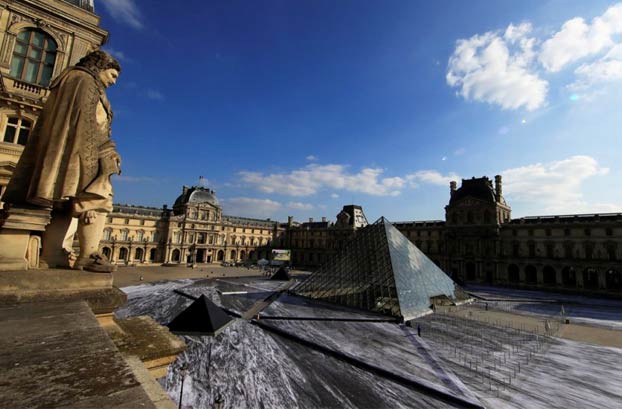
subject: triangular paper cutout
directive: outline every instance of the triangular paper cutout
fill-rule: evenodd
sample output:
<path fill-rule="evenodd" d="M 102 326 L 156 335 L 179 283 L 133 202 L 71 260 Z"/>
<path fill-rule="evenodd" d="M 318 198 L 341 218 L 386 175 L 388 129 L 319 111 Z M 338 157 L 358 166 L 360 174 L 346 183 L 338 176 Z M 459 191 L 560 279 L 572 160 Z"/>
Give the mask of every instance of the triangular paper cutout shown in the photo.
<path fill-rule="evenodd" d="M 280 267 L 275 274 L 273 274 L 270 278 L 270 280 L 278 280 L 285 281 L 290 280 L 290 277 L 287 271 L 284 267 Z"/>
<path fill-rule="evenodd" d="M 198 299 L 173 319 L 167 326 L 171 332 L 182 335 L 216 335 L 232 320 L 227 314 L 204 295 L 201 295 Z"/>

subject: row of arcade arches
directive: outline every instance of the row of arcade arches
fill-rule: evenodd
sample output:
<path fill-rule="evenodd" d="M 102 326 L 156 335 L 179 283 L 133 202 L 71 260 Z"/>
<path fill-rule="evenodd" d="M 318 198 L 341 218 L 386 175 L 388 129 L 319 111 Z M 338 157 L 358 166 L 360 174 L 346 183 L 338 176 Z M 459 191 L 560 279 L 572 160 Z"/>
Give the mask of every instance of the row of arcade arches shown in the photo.
<path fill-rule="evenodd" d="M 560 282 L 558 282 L 558 270 L 551 265 L 545 265 L 542 269 L 542 284 L 548 286 L 560 286 L 568 288 L 576 288 L 581 280 L 583 288 L 597 290 L 597 289 L 618 290 L 622 289 L 622 271 L 613 267 L 601 269 L 590 267 L 578 269 L 572 266 L 565 266 L 561 269 Z M 521 282 L 520 267 L 516 264 L 510 264 L 507 268 L 507 278 L 510 283 L 519 284 L 538 285 L 538 272 L 537 267 L 530 264 L 523 267 L 524 278 Z M 599 276 L 604 276 L 604 279 L 599 281 Z M 605 287 L 601 289 L 601 281 Z"/>

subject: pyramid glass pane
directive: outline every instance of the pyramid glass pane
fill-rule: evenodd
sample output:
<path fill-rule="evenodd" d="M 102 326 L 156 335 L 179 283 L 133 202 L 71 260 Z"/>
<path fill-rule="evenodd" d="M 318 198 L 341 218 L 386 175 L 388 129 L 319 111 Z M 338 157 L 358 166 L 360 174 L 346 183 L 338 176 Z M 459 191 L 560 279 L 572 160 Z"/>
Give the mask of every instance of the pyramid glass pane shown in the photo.
<path fill-rule="evenodd" d="M 438 296 L 446 296 L 454 301 L 459 298 L 456 293 L 457 288 L 453 280 L 449 277 L 431 260 L 390 223 L 384 224 L 389 245 L 392 265 L 395 278 L 401 312 L 405 319 L 413 318 L 428 310 L 431 303 L 430 298 Z"/>
<path fill-rule="evenodd" d="M 345 248 L 321 267 L 304 282 L 297 286 L 294 292 L 299 295 L 341 304 L 341 305 L 400 316 L 396 301 L 396 294 L 395 284 L 391 270 L 390 259 L 384 227 L 379 222 L 360 230 L 355 238 L 346 244 Z"/>
<path fill-rule="evenodd" d="M 355 237 L 349 241 L 343 250 L 323 265 L 305 281 L 300 284 L 292 291 L 298 295 L 390 315 L 408 320 L 429 311 L 432 297 L 444 295 L 454 300 L 458 298 L 454 282 L 416 247 L 384 218 L 380 218 L 377 222 L 358 231 Z"/>

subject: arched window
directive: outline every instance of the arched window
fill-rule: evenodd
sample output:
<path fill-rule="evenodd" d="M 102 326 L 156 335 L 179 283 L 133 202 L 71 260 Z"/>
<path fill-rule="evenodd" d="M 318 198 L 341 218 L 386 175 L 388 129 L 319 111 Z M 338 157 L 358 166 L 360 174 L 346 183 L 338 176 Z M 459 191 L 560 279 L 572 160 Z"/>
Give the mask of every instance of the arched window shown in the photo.
<path fill-rule="evenodd" d="M 9 143 L 13 143 L 22 145 L 26 145 L 28 140 L 32 125 L 31 120 L 15 117 L 8 117 L 7 124 L 5 129 L 3 141 Z"/>
<path fill-rule="evenodd" d="M 556 283 L 556 272 L 554 268 L 548 265 L 543 268 L 543 280 L 544 284 L 549 285 L 555 285 Z"/>
<path fill-rule="evenodd" d="M 537 284 L 537 270 L 535 266 L 531 265 L 527 265 L 525 268 L 525 279 L 526 283 L 531 284 Z"/>
<path fill-rule="evenodd" d="M 519 268 L 516 264 L 512 264 L 508 266 L 508 281 L 516 283 L 520 281 Z"/>
<path fill-rule="evenodd" d="M 57 45 L 53 38 L 44 32 L 38 29 L 27 29 L 20 32 L 16 39 L 11 66 L 10 75 L 15 78 L 45 87 L 49 85 L 53 73 L 57 49 Z"/>

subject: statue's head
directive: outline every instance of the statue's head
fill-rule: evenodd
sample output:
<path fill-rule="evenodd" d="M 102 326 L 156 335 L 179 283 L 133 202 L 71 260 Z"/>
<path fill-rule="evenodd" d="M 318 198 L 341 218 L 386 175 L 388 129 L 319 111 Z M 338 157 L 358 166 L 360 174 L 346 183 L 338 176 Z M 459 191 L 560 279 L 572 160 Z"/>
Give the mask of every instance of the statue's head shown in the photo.
<path fill-rule="evenodd" d="M 103 84 L 107 87 L 115 83 L 118 76 L 121 70 L 121 66 L 117 60 L 109 54 L 100 50 L 96 50 L 83 57 L 75 66 L 83 67 L 99 77 Z"/>

